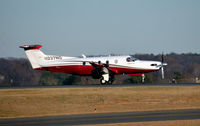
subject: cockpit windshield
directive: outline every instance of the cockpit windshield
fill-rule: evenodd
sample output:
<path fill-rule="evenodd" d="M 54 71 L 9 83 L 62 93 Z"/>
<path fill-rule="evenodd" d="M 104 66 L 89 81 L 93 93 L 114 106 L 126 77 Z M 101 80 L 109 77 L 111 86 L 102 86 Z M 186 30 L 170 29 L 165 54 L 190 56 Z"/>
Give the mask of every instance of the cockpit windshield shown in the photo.
<path fill-rule="evenodd" d="M 133 62 L 137 60 L 138 60 L 138 59 L 132 56 L 128 57 L 127 57 L 126 61 L 129 62 Z"/>

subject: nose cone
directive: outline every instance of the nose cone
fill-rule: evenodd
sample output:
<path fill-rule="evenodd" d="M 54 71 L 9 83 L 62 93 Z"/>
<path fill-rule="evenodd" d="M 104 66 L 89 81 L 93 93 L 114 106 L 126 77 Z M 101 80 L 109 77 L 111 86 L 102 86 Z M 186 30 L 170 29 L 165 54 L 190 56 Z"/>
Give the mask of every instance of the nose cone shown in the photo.
<path fill-rule="evenodd" d="M 160 68 L 164 66 L 167 66 L 168 64 L 164 62 L 159 62 L 157 66 L 158 67 Z"/>
<path fill-rule="evenodd" d="M 151 68 L 154 69 L 160 69 L 160 68 L 162 65 L 162 63 L 158 61 L 151 61 L 150 64 Z"/>

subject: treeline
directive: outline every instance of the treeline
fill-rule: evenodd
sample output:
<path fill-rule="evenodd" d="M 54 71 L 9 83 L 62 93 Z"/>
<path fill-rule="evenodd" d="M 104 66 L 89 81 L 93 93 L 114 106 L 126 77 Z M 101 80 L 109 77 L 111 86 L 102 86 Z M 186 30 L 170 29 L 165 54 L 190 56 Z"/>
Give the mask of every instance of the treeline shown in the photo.
<path fill-rule="evenodd" d="M 98 84 L 100 80 L 95 80 L 90 77 L 72 75 L 70 74 L 57 73 L 53 73 L 46 71 L 40 71 L 32 70 L 31 66 L 28 60 L 27 59 L 19 58 L 0 58 L 0 86 L 27 86 L 50 85 L 58 85 L 81 84 Z M 160 71 L 152 73 L 145 74 L 145 83 L 199 83 L 200 75 L 200 54 L 178 54 L 173 53 L 165 55 L 165 60 L 168 64 L 168 65 L 165 69 L 165 80 L 161 79 L 161 75 Z M 118 75 L 117 74 L 114 84 L 117 83 L 123 84 L 124 83 L 141 83 L 141 76 Z M 145 60 L 152 60 L 161 61 L 161 55 L 145 54 L 135 54 L 134 56 L 137 58 Z"/>

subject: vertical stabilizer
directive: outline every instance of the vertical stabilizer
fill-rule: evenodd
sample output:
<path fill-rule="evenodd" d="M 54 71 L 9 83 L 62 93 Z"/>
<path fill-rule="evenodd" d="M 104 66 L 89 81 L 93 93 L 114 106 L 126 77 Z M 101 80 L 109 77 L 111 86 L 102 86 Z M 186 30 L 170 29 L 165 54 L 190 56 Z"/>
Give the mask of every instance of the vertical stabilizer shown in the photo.
<path fill-rule="evenodd" d="M 43 45 L 22 45 L 24 46 L 20 46 L 20 48 L 23 48 L 31 64 L 33 69 L 39 68 L 41 67 L 40 64 L 42 64 L 44 61 L 44 57 L 46 56 L 43 52 L 39 50 L 42 46 Z"/>

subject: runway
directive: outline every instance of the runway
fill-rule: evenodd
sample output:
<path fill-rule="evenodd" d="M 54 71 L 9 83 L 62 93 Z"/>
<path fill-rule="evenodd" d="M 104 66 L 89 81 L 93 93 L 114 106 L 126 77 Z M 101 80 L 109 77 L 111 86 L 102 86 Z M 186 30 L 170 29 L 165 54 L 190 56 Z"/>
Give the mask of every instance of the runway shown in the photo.
<path fill-rule="evenodd" d="M 27 126 L 55 126 L 78 125 L 101 124 L 112 124 L 117 123 L 136 122 L 155 121 L 179 120 L 183 120 L 200 119 L 200 109 L 192 109 L 190 110 L 180 110 L 160 111 L 156 111 L 136 112 L 116 113 L 111 113 L 93 114 L 79 115 L 59 116 L 39 117 L 24 118 L 4 119 L 0 119 L 0 125 L 3 126 L 14 126 L 12 125 L 18 126 L 22 126 L 20 125 Z"/>
<path fill-rule="evenodd" d="M 98 84 L 83 84 L 77 85 L 79 84 L 75 85 L 68 85 L 52 86 L 24 86 L 8 87 L 0 87 L 0 91 L 2 89 L 21 89 L 25 88 L 23 89 L 28 88 L 95 88 L 110 87 L 130 87 L 145 86 L 200 86 L 200 83 L 181 83 L 173 84 L 169 83 L 165 84 L 157 83 L 153 83 L 155 84 L 110 84 L 112 85 L 108 84 L 104 85 Z"/>

